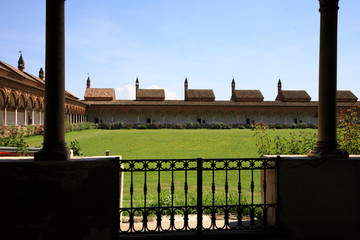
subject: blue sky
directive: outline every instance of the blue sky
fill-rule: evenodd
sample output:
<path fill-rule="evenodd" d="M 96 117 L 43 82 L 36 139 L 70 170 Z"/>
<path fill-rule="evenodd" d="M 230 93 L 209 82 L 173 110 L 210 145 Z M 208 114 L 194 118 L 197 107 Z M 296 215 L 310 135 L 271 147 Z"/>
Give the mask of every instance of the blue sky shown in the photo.
<path fill-rule="evenodd" d="M 318 64 L 320 13 L 318 12 L 319 4 L 317 0 L 257 0 L 109 0 L 97 1 L 67 0 L 65 4 L 66 26 L 66 89 L 82 99 L 86 88 L 86 80 L 89 74 L 92 81 L 92 87 L 116 89 L 117 99 L 134 99 L 134 86 L 136 77 L 139 78 L 141 88 L 165 88 L 167 99 L 183 99 L 183 84 L 185 77 L 189 78 L 189 88 L 213 89 L 217 100 L 229 100 L 231 96 L 230 89 L 231 79 L 235 78 L 237 89 L 260 89 L 266 100 L 274 100 L 277 93 L 277 82 L 280 76 L 285 90 L 306 90 L 314 101 L 318 99 Z M 1 0 L 2 13 L 0 19 L 3 24 L 0 34 L 0 59 L 16 67 L 20 51 L 22 51 L 27 72 L 37 75 L 40 68 L 45 66 L 45 0 L 17 0 L 9 1 Z M 338 35 L 338 89 L 350 89 L 360 98 L 359 78 L 360 74 L 360 4 L 358 0 L 340 0 Z"/>

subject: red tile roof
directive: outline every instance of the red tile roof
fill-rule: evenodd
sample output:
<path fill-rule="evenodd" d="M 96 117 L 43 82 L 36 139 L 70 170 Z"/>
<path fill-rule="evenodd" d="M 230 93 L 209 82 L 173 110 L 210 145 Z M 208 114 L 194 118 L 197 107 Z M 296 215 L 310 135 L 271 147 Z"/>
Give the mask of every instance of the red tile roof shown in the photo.
<path fill-rule="evenodd" d="M 186 101 L 213 101 L 215 100 L 215 96 L 213 90 L 209 89 L 187 89 L 186 92 Z"/>
<path fill-rule="evenodd" d="M 306 91 L 302 90 L 281 90 L 276 98 L 276 100 L 286 102 L 310 102 L 311 98 Z"/>
<path fill-rule="evenodd" d="M 88 101 L 94 100 L 95 101 L 110 101 L 115 100 L 115 92 L 114 88 L 87 88 L 84 97 L 84 99 Z"/>
<path fill-rule="evenodd" d="M 241 101 L 245 102 L 252 101 L 257 101 L 257 102 L 265 100 L 260 90 L 234 90 L 231 100 L 236 101 Z"/>
<path fill-rule="evenodd" d="M 45 81 L 29 73 L 21 71 L 18 69 L 2 61 L 0 61 L 0 68 L 5 71 L 8 72 L 7 76 L 15 79 L 20 81 L 21 82 L 35 86 L 40 88 L 45 89 Z M 67 91 L 65 91 L 65 95 L 68 97 L 73 99 L 78 100 L 79 98 L 73 94 Z"/>
<path fill-rule="evenodd" d="M 356 102 L 358 99 L 351 91 L 347 90 L 338 90 L 337 93 L 337 101 L 340 102 Z"/>
<path fill-rule="evenodd" d="M 145 101 L 164 101 L 165 99 L 165 93 L 164 89 L 137 89 L 136 92 L 136 100 Z"/>

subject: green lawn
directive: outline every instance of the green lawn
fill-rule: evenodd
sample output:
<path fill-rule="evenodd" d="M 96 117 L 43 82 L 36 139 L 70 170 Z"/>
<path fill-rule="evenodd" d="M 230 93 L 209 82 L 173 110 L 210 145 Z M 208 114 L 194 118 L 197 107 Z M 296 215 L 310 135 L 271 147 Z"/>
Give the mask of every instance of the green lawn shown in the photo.
<path fill-rule="evenodd" d="M 82 152 L 86 156 L 104 156 L 106 150 L 110 150 L 111 155 L 122 155 L 123 159 L 147 159 L 206 158 L 233 158 L 260 157 L 257 152 L 255 145 L 254 131 L 247 129 L 215 130 L 204 129 L 192 130 L 178 130 L 172 129 L 150 130 L 88 130 L 80 132 L 71 132 L 66 134 L 66 140 L 68 144 L 75 138 L 80 142 Z M 143 173 L 137 173 L 134 177 L 134 204 L 140 206 L 144 200 L 144 177 Z M 148 186 L 147 205 L 156 205 L 157 199 L 157 176 L 155 172 L 148 175 Z M 184 179 L 183 172 L 175 173 L 175 205 L 183 205 L 184 199 Z M 245 171 L 241 177 L 242 186 L 241 199 L 242 202 L 251 202 L 251 193 L 250 189 L 251 181 L 251 175 L 249 171 Z M 161 201 L 165 204 L 169 201 L 171 177 L 170 172 L 163 172 L 161 175 L 161 184 L 162 192 Z M 216 201 L 219 203 L 224 203 L 224 171 L 217 171 L 215 176 L 216 188 Z M 238 181 L 237 172 L 229 172 L 229 191 L 233 197 L 231 203 L 236 204 L 238 200 L 237 196 L 238 194 L 237 189 Z M 204 204 L 211 204 L 211 183 L 212 181 L 210 173 L 204 173 L 204 184 L 203 188 L 204 194 Z M 190 173 L 188 181 L 189 183 L 189 198 L 194 205 L 196 202 L 196 173 Z M 257 169 L 254 173 L 255 186 L 254 203 L 260 203 L 260 173 Z M 129 206 L 130 200 L 129 188 L 130 175 L 126 173 L 124 183 L 124 206 Z M 24 139 L 31 147 L 40 146 L 42 142 L 42 137 L 37 136 Z M 273 131 L 270 133 L 286 136 L 291 132 L 297 132 L 302 130 L 285 129 Z M 314 132 L 318 130 L 305 129 Z"/>
<path fill-rule="evenodd" d="M 227 158 L 250 157 L 259 157 L 255 145 L 254 131 L 247 129 L 215 130 L 204 129 L 192 130 L 178 130 L 172 129 L 150 130 L 139 130 L 133 129 L 131 130 L 88 130 L 80 132 L 71 132 L 66 134 L 66 139 L 67 143 L 76 138 L 79 142 L 84 156 L 104 156 L 106 150 L 110 150 L 111 155 L 122 155 L 124 159 L 149 159 L 172 158 Z M 37 136 L 24 139 L 30 147 L 41 146 L 42 141 L 42 137 Z M 277 130 L 276 133 L 283 136 L 288 135 L 290 131 L 300 131 L 296 129 L 294 130 L 283 129 L 285 130 Z M 308 129 L 305 131 L 317 131 Z"/>

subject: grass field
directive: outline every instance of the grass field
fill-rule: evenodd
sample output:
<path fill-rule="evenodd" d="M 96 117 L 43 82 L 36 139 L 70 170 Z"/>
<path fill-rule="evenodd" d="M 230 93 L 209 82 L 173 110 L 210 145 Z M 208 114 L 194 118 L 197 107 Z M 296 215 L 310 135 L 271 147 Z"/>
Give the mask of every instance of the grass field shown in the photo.
<path fill-rule="evenodd" d="M 202 158 L 255 158 L 260 157 L 256 149 L 256 140 L 254 137 L 254 131 L 248 129 L 212 130 L 207 129 L 187 130 L 166 129 L 156 130 L 93 130 L 78 132 L 71 132 L 66 134 L 66 140 L 68 144 L 76 138 L 79 142 L 84 156 L 104 156 L 106 150 L 110 150 L 111 155 L 122 155 L 123 159 L 157 159 Z M 144 177 L 142 173 L 135 174 L 134 197 L 134 206 L 142 206 L 144 199 Z M 148 188 L 147 205 L 157 205 L 157 176 L 155 173 L 148 176 Z M 169 204 L 171 175 L 168 171 L 161 174 L 161 186 L 162 190 L 161 199 L 162 204 Z M 184 178 L 180 173 L 176 173 L 175 178 L 175 205 L 182 205 L 184 201 Z M 241 177 L 242 186 L 241 199 L 242 202 L 251 202 L 250 179 L 251 175 L 248 170 Z M 216 203 L 224 203 L 224 171 L 216 171 Z M 231 203 L 237 204 L 237 189 L 238 179 L 236 174 L 229 173 L 229 191 L 231 194 Z M 204 173 L 204 184 L 203 188 L 204 194 L 204 204 L 210 204 L 211 200 L 211 179 L 209 174 Z M 196 205 L 196 173 L 191 173 L 188 180 L 189 184 L 189 200 Z M 258 170 L 254 172 L 255 185 L 254 202 L 260 204 L 260 174 Z M 128 207 L 130 202 L 129 185 L 130 178 L 127 172 L 124 182 L 124 206 Z M 40 146 L 43 140 L 41 136 L 25 138 L 25 140 L 31 147 Z M 277 135 L 286 136 L 291 132 L 298 132 L 298 129 L 275 130 Z M 306 131 L 314 132 L 318 130 L 306 129 Z"/>
<path fill-rule="evenodd" d="M 254 132 L 248 129 L 214 130 L 205 129 L 189 130 L 163 129 L 159 130 L 139 130 L 134 129 L 130 130 L 87 130 L 80 132 L 71 132 L 66 134 L 66 140 L 68 144 L 74 139 L 78 139 L 84 156 L 104 156 L 106 150 L 110 150 L 110 155 L 122 155 L 124 159 L 150 159 L 173 158 L 228 158 L 251 157 L 259 157 L 255 145 L 256 141 L 253 136 Z M 24 139 L 31 147 L 40 146 L 43 141 L 42 136 L 37 136 Z M 290 131 L 298 132 L 298 129 L 285 130 L 277 130 L 276 134 L 283 136 L 288 135 Z M 306 129 L 306 131 L 316 131 L 318 130 Z"/>

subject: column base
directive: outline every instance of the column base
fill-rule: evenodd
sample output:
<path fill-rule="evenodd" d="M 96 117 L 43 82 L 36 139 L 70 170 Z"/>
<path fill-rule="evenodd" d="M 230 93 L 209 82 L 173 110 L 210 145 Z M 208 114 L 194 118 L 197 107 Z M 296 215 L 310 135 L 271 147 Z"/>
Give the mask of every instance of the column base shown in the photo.
<path fill-rule="evenodd" d="M 61 145 L 61 146 L 49 148 L 44 146 L 42 149 L 34 154 L 34 160 L 37 161 L 66 161 L 70 159 L 70 150 L 65 145 Z"/>
<path fill-rule="evenodd" d="M 326 159 L 333 158 L 347 158 L 349 157 L 349 153 L 348 152 L 341 149 L 336 146 L 335 149 L 332 145 L 332 147 L 327 147 L 321 146 L 323 147 L 317 147 L 314 149 L 309 151 L 307 155 L 309 156 L 307 157 L 316 158 Z"/>

